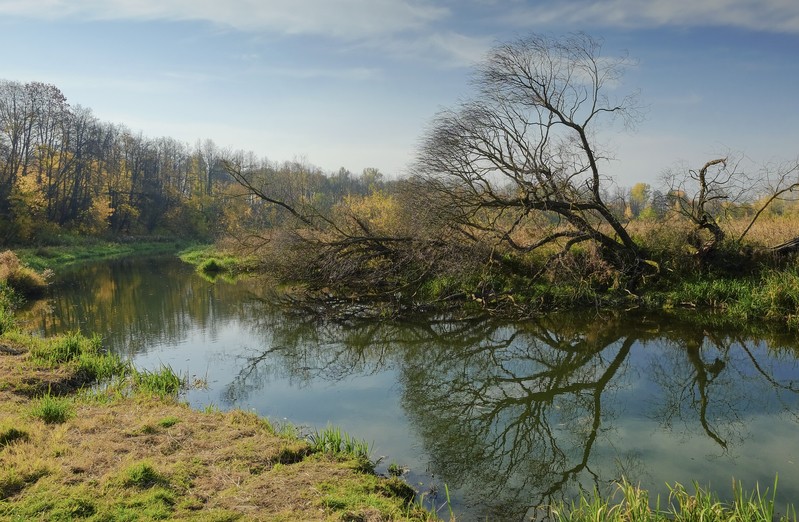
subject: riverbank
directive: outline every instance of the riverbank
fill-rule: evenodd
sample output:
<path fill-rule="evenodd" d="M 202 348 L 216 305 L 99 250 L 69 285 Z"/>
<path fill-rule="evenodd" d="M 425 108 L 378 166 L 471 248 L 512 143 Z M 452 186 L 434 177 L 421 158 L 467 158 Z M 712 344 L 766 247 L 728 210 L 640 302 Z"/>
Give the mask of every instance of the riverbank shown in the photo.
<path fill-rule="evenodd" d="M 131 239 L 127 241 L 111 242 L 93 241 L 68 245 L 45 246 L 16 249 L 15 252 L 23 264 L 37 271 L 50 270 L 76 263 L 116 258 L 134 255 L 154 255 L 175 253 L 188 247 L 191 243 L 172 238 L 165 238 L 155 239 L 150 238 L 140 241 Z"/>
<path fill-rule="evenodd" d="M 413 489 L 400 479 L 377 477 L 372 471 L 370 462 L 359 449 L 320 447 L 298 437 L 291 427 L 276 427 L 254 414 L 241 411 L 194 411 L 178 400 L 178 388 L 185 383 L 168 369 L 152 373 L 138 371 L 117 357 L 103 353 L 99 340 L 73 335 L 42 340 L 10 328 L 0 336 L 0 520 L 372 520 L 430 521 L 438 519 L 413 502 Z"/>

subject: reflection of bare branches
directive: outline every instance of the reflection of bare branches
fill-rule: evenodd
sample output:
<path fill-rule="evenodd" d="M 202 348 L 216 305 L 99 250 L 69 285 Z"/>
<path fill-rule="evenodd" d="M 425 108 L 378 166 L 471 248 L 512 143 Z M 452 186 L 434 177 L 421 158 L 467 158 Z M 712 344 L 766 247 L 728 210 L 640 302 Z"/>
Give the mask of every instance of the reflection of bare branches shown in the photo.
<path fill-rule="evenodd" d="M 786 385 L 779 382 L 767 373 L 762 367 L 746 344 L 745 342 L 741 342 L 741 348 L 747 355 L 752 362 L 753 368 L 768 382 L 775 388 L 782 389 L 794 393 L 799 394 L 799 387 L 795 386 L 793 381 Z"/>
<path fill-rule="evenodd" d="M 717 443 L 725 450 L 727 450 L 727 444 L 726 440 L 722 439 L 710 425 L 707 419 L 707 412 L 710 392 L 709 387 L 726 365 L 722 359 L 717 357 L 712 364 L 707 364 L 702 360 L 700 352 L 700 345 L 691 343 L 686 346 L 685 352 L 690 363 L 694 366 L 695 372 L 693 380 L 700 397 L 699 402 L 700 403 L 699 410 L 700 422 L 706 434 Z"/>
<path fill-rule="evenodd" d="M 635 341 L 634 335 L 618 343 L 623 331 L 613 321 L 588 333 L 577 330 L 559 331 L 553 327 L 529 324 L 525 328 L 493 332 L 466 354 L 446 349 L 439 352 L 438 357 L 423 364 L 408 363 L 404 367 L 407 388 L 405 401 L 413 418 L 417 418 L 439 468 L 456 487 L 459 478 L 480 483 L 479 498 L 489 499 L 494 509 L 489 515 L 503 517 L 519 516 L 513 500 L 522 497 L 539 505 L 553 501 L 570 482 L 586 480 L 598 482 L 598 476 L 590 468 L 590 456 L 607 412 L 602 410 L 602 398 L 623 366 Z M 576 436 L 580 441 L 572 447 L 564 438 L 565 433 Z M 422 403 L 416 400 L 417 394 L 428 399 Z M 464 439 L 479 441 L 465 444 Z"/>
<path fill-rule="evenodd" d="M 236 379 L 227 390 L 233 402 L 275 378 L 334 381 L 395 368 L 400 372 L 403 405 L 424 442 L 431 472 L 483 509 L 487 518 L 518 519 L 533 505 L 544 505 L 567 498 L 576 487 L 600 487 L 617 476 L 614 470 L 603 469 L 592 455 L 618 443 L 608 438 L 616 410 L 613 394 L 627 383 L 630 356 L 636 345 L 651 340 L 657 341 L 652 362 L 635 367 L 653 376 L 662 389 L 652 397 L 665 404 L 658 420 L 667 425 L 677 418 L 728 453 L 733 446 L 735 429 L 743 429 L 742 412 L 748 411 L 751 389 L 743 390 L 741 380 L 796 394 L 793 383 L 786 384 L 774 376 L 755 351 L 747 347 L 736 352 L 737 338 L 693 328 L 684 331 L 671 325 L 611 316 L 588 322 L 550 317 L 517 324 L 440 317 L 405 323 L 364 321 L 334 322 L 261 310 L 251 314 L 254 329 L 260 332 L 268 349 L 246 356 Z"/>

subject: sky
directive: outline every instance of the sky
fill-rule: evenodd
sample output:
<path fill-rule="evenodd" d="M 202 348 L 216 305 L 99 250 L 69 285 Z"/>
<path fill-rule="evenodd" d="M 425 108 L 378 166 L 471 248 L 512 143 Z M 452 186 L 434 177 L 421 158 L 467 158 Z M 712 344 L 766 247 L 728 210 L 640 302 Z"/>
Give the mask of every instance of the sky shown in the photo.
<path fill-rule="evenodd" d="M 679 165 L 697 168 L 710 159 L 731 154 L 743 157 L 748 170 L 798 159 L 799 142 L 799 1 L 787 0 L 0 0 L 0 79 L 22 82 L 39 81 L 59 86 L 70 104 L 89 107 L 100 120 L 120 124 L 154 139 L 165 135 L 191 144 L 211 138 L 221 148 L 242 149 L 276 162 L 300 160 L 332 173 L 343 167 L 355 173 L 372 166 L 391 178 L 406 175 L 422 136 L 438 110 L 454 107 L 471 94 L 470 74 L 492 46 L 534 33 L 557 36 L 580 31 L 602 40 L 604 56 L 628 55 L 634 62 L 615 89 L 622 93 L 638 91 L 643 119 L 632 129 L 606 128 L 595 138 L 612 151 L 614 158 L 604 169 L 621 187 L 643 182 L 655 185 L 664 171 Z"/>

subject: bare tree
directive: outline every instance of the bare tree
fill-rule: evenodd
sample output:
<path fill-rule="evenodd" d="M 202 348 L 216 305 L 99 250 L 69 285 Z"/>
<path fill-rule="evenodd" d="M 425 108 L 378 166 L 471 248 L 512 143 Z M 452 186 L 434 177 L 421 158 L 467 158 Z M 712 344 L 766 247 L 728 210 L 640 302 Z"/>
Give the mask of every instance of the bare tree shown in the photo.
<path fill-rule="evenodd" d="M 588 241 L 597 244 L 603 258 L 621 272 L 625 284 L 633 286 L 645 271 L 644 254 L 606 203 L 603 195 L 611 181 L 601 170 L 608 159 L 593 141 L 597 126 L 604 120 L 620 118 L 629 123 L 636 115 L 633 94 L 612 100 L 607 92 L 613 92 L 629 60 L 601 56 L 601 43 L 581 33 L 558 40 L 536 35 L 496 47 L 477 69 L 474 81 L 477 95 L 454 110 L 440 112 L 423 140 L 415 166 L 416 178 L 434 203 L 443 206 L 445 216 L 455 228 L 467 235 L 488 235 L 520 252 L 557 244 L 563 254 L 579 243 Z M 533 223 L 542 230 L 533 237 L 528 233 Z"/>
<path fill-rule="evenodd" d="M 706 261 L 730 235 L 735 242 L 740 244 L 751 230 L 756 221 L 773 203 L 787 198 L 799 189 L 799 162 L 787 163 L 774 168 L 766 167 L 752 175 L 741 169 L 741 159 L 727 156 L 708 161 L 699 170 L 687 169 L 674 169 L 666 172 L 663 177 L 671 193 L 678 195 L 675 199 L 675 210 L 695 225 L 695 232 L 691 238 L 692 246 L 696 247 L 695 256 L 702 262 Z M 751 215 L 740 232 L 735 234 L 722 226 L 728 213 L 741 211 L 749 208 Z"/>

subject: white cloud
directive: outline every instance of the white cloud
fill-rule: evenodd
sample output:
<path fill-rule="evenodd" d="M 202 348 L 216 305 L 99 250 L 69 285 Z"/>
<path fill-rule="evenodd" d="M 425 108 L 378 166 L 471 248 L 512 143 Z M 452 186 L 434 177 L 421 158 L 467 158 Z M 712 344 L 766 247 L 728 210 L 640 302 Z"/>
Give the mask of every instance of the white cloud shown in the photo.
<path fill-rule="evenodd" d="M 432 3 L 407 0 L 338 0 L 334 2 L 326 0 L 48 0 L 33 2 L 29 0 L 0 0 L 0 14 L 21 16 L 55 18 L 78 18 L 104 20 L 134 19 L 139 20 L 202 20 L 246 31 L 268 31 L 286 34 L 318 34 L 353 40 L 420 29 L 449 15 L 449 11 Z"/>
<path fill-rule="evenodd" d="M 799 33 L 799 3 L 794 0 L 667 0 L 573 0 L 568 2 L 550 0 L 536 3 L 535 7 L 516 7 L 505 17 L 506 21 L 517 26 L 580 25 L 638 28 L 666 26 L 730 26 L 758 30 L 789 33 Z"/>

